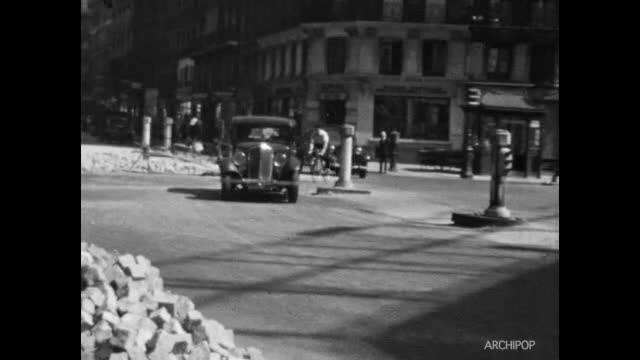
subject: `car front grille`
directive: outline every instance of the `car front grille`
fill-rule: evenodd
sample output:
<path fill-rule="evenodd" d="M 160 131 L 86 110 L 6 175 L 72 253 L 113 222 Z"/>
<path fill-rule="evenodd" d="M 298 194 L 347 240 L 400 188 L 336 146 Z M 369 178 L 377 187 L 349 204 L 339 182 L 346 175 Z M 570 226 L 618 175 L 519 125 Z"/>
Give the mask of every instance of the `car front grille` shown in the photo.
<path fill-rule="evenodd" d="M 261 143 L 260 145 L 249 150 L 248 157 L 248 178 L 268 181 L 272 179 L 273 167 L 273 158 L 274 156 L 272 147 L 265 143 Z"/>

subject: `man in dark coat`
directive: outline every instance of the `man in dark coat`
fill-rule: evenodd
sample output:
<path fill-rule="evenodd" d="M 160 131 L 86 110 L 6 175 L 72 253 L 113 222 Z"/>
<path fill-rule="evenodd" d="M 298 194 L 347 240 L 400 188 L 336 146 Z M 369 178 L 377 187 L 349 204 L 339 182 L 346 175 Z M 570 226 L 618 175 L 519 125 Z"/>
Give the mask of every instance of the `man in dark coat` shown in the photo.
<path fill-rule="evenodd" d="M 380 139 L 379 144 L 377 150 L 377 155 L 380 165 L 380 173 L 387 173 L 388 168 L 389 146 L 389 141 L 385 131 L 380 131 Z"/>

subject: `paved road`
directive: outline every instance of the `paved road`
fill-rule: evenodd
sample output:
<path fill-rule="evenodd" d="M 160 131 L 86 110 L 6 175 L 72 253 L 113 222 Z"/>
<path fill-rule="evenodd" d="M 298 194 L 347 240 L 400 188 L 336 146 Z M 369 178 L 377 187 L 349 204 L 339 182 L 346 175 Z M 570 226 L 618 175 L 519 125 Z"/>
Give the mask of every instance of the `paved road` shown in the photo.
<path fill-rule="evenodd" d="M 558 188 L 535 185 L 511 185 L 508 189 L 508 205 L 515 214 L 531 221 L 518 229 L 486 230 L 459 229 L 449 225 L 451 209 L 481 210 L 487 206 L 488 183 L 459 180 L 405 178 L 373 175 L 356 185 L 374 190 L 371 196 L 312 195 L 316 184 L 303 182 L 299 204 L 278 203 L 278 198 L 260 197 L 220 202 L 217 178 L 143 175 L 81 176 L 81 239 L 107 248 L 147 255 L 160 269 L 168 287 L 191 298 L 207 317 L 212 317 L 235 330 L 237 344 L 262 348 L 268 359 L 469 359 L 490 358 L 557 359 L 558 283 Z M 487 340 L 534 339 L 535 349 L 524 353 L 483 351 Z"/>

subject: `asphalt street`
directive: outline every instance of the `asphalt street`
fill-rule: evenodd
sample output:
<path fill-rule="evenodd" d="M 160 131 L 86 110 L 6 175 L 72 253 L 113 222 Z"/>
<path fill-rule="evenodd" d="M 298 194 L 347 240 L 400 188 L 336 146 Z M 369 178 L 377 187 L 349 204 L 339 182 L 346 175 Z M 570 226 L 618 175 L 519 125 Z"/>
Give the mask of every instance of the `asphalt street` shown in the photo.
<path fill-rule="evenodd" d="M 517 228 L 461 229 L 449 224 L 452 210 L 480 211 L 488 206 L 489 183 L 456 179 L 428 179 L 372 174 L 364 180 L 356 179 L 356 186 L 374 191 L 371 195 L 312 195 L 319 184 L 304 180 L 298 204 L 287 204 L 275 196 L 252 196 L 225 203 L 220 198 L 218 177 L 138 175 L 81 176 L 81 240 L 119 251 L 146 255 L 159 267 L 168 289 L 192 298 L 202 313 L 235 330 L 238 345 L 259 347 L 269 360 L 372 359 L 554 359 L 558 357 L 558 253 L 559 188 L 532 184 L 507 184 L 507 205 L 514 214 L 529 221 Z M 531 340 L 537 343 L 530 351 L 485 351 L 486 340 Z"/>

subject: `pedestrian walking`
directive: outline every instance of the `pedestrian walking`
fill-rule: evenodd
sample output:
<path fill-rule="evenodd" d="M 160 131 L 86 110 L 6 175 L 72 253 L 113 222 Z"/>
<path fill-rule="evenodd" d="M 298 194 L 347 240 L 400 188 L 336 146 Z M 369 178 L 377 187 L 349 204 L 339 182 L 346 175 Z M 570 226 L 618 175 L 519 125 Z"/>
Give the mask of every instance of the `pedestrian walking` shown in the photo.
<path fill-rule="evenodd" d="M 380 173 L 387 173 L 388 168 L 389 146 L 389 141 L 385 131 L 380 131 L 380 139 L 379 144 L 377 148 L 377 157 L 379 161 L 380 165 Z"/>

